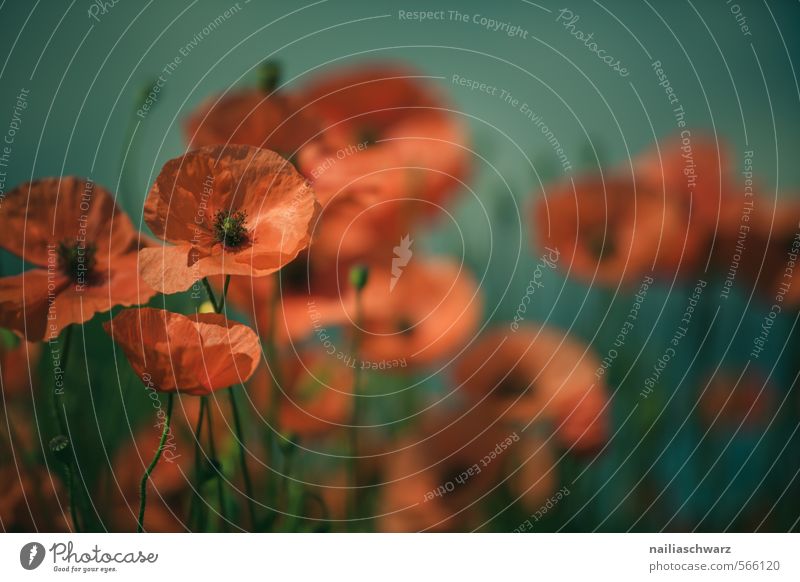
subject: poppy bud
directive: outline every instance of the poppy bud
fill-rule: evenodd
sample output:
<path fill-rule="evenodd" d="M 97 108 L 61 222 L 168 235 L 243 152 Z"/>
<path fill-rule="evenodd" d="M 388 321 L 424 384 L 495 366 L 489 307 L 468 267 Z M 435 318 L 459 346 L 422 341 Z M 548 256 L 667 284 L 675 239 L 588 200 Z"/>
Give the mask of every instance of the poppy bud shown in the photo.
<path fill-rule="evenodd" d="M 281 72 L 281 67 L 275 60 L 269 60 L 262 63 L 258 70 L 259 78 L 259 87 L 266 93 L 271 93 L 277 87 L 280 82 Z"/>
<path fill-rule="evenodd" d="M 369 269 L 366 265 L 356 265 L 351 268 L 349 275 L 350 284 L 357 290 L 360 291 L 365 287 L 368 281 Z"/>
<path fill-rule="evenodd" d="M 65 464 L 69 463 L 71 459 L 70 457 L 71 447 L 69 439 L 63 435 L 58 435 L 50 440 L 49 445 L 50 451 L 52 452 L 56 459 Z"/>

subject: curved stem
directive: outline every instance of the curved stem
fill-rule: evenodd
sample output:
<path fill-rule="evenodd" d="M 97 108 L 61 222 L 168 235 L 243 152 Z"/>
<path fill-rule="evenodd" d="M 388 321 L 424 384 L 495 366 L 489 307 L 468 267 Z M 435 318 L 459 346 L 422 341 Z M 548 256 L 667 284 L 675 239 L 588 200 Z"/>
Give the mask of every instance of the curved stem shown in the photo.
<path fill-rule="evenodd" d="M 252 526 L 254 530 L 257 528 L 256 511 L 254 501 L 252 484 L 246 460 L 246 454 L 243 434 L 238 407 L 233 386 L 228 391 L 230 399 L 239 451 L 240 463 L 243 475 L 248 507 Z"/>
<path fill-rule="evenodd" d="M 147 484 L 151 474 L 161 457 L 170 429 L 170 424 L 174 400 L 174 392 L 169 393 L 166 416 L 164 426 L 157 450 L 154 457 L 144 473 L 140 483 L 140 505 L 137 526 L 137 533 L 141 533 L 143 530 L 144 517 L 146 505 L 146 500 Z"/>

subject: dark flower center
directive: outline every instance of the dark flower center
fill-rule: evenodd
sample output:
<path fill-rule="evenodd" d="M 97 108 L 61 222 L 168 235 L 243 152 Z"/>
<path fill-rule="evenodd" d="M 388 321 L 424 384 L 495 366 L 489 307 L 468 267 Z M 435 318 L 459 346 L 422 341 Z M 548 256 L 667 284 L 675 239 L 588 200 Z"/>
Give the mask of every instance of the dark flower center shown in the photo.
<path fill-rule="evenodd" d="M 96 266 L 96 245 L 89 243 L 83 243 L 75 241 L 63 241 L 59 243 L 57 252 L 58 256 L 58 266 L 62 273 L 68 277 L 73 281 L 79 283 L 85 283 Z"/>
<path fill-rule="evenodd" d="M 517 374 L 512 372 L 507 375 L 496 387 L 494 391 L 495 395 L 502 398 L 515 398 L 519 396 L 528 389 L 530 382 L 525 381 Z"/>
<path fill-rule="evenodd" d="M 587 246 L 592 255 L 600 261 L 602 261 L 614 255 L 616 250 L 613 238 L 610 236 L 606 236 L 606 234 L 602 229 L 596 230 L 598 231 L 590 232 L 587 236 Z"/>
<path fill-rule="evenodd" d="M 232 213 L 224 211 L 218 211 L 214 217 L 214 230 L 215 240 L 227 248 L 236 248 L 240 247 L 247 242 L 248 238 L 247 230 L 245 225 L 246 219 L 246 212 L 242 211 L 237 211 Z"/>
<path fill-rule="evenodd" d="M 366 147 L 372 146 L 376 144 L 379 137 L 378 131 L 371 127 L 365 126 L 366 127 L 361 127 L 358 133 L 358 142 L 362 144 Z"/>
<path fill-rule="evenodd" d="M 415 328 L 416 324 L 412 320 L 406 316 L 405 316 L 396 321 L 396 332 L 407 336 L 411 335 L 415 332 Z"/>

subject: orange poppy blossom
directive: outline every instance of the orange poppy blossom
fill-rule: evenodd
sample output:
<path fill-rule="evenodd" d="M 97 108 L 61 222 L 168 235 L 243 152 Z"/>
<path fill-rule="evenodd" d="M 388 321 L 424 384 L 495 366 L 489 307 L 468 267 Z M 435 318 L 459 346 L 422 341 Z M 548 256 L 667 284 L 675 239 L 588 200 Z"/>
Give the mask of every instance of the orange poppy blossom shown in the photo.
<path fill-rule="evenodd" d="M 279 153 L 288 159 L 292 158 L 301 147 L 317 133 L 316 126 L 299 106 L 299 100 L 295 95 L 282 91 L 267 92 L 259 89 L 244 89 L 206 100 L 188 119 L 183 129 L 190 149 L 221 144 L 239 144 L 268 149 Z"/>
<path fill-rule="evenodd" d="M 282 432 L 306 438 L 320 436 L 335 430 L 349 421 L 352 399 L 353 369 L 317 350 L 310 350 L 284 355 L 281 362 L 283 383 L 279 388 L 279 409 L 278 424 Z M 270 395 L 274 382 L 271 372 L 266 366 L 261 366 L 251 381 L 248 391 L 257 410 L 262 411 L 270 407 Z"/>
<path fill-rule="evenodd" d="M 448 258 L 419 258 L 414 257 L 398 275 L 386 266 L 376 266 L 370 269 L 368 282 L 362 292 L 361 330 L 364 335 L 360 356 L 363 365 L 376 369 L 415 367 L 427 366 L 453 355 L 469 342 L 481 319 L 483 303 L 478 284 L 464 266 Z M 349 321 L 356 321 L 355 303 L 349 301 L 346 305 Z"/>
<path fill-rule="evenodd" d="M 511 332 L 498 328 L 485 332 L 456 362 L 454 372 L 457 385 L 470 402 L 476 402 L 491 409 L 494 417 L 511 423 L 532 424 L 552 422 L 556 430 L 556 437 L 566 446 L 579 451 L 595 450 L 602 445 L 609 433 L 609 416 L 607 390 L 603 382 L 594 376 L 600 362 L 586 347 L 572 337 L 548 327 L 526 324 Z"/>
<path fill-rule="evenodd" d="M 41 350 L 41 344 L 19 341 L 16 346 L 6 345 L 0 338 L 0 387 L 6 399 L 22 395 L 29 394 L 32 388 L 31 382 L 36 382 L 37 378 L 36 370 Z"/>
<path fill-rule="evenodd" d="M 461 414 L 449 413 L 432 413 L 424 419 L 418 432 L 395 443 L 394 451 L 381 456 L 383 466 L 381 494 L 378 512 L 378 529 L 386 532 L 461 531 L 478 525 L 489 516 L 482 514 L 481 509 L 486 506 L 485 499 L 501 482 L 508 457 L 519 441 L 519 435 L 486 417 L 481 411 L 474 409 Z"/>
<path fill-rule="evenodd" d="M 158 290 L 166 294 L 184 291 L 195 282 L 205 277 L 219 275 L 265 276 L 275 272 L 295 258 L 310 243 L 312 227 L 319 209 L 314 192 L 288 161 L 271 151 L 248 146 L 236 145 L 203 147 L 166 162 L 145 201 L 144 219 L 156 236 L 176 245 L 143 249 L 140 254 L 140 270 L 142 277 Z"/>
<path fill-rule="evenodd" d="M 8 193 L 0 207 L 0 219 L 5 227 L 0 230 L 0 247 L 22 258 L 35 267 L 18 275 L 0 278 L 0 326 L 10 329 L 32 342 L 54 337 L 69 324 L 87 322 L 97 313 L 105 312 L 117 305 L 127 306 L 146 303 L 156 292 L 139 278 L 137 270 L 139 235 L 124 212 L 118 208 L 109 192 L 88 179 L 73 177 L 40 179 L 20 185 Z"/>
<path fill-rule="evenodd" d="M 727 164 L 719 161 L 718 148 L 707 139 L 698 138 L 692 142 L 692 157 L 685 157 L 679 141 L 672 139 L 643 153 L 631 162 L 632 167 L 623 165 L 604 174 L 582 176 L 573 181 L 564 181 L 547 188 L 544 196 L 534 207 L 537 239 L 540 247 L 557 248 L 565 259 L 560 266 L 581 279 L 608 285 L 638 282 L 643 274 L 653 271 L 671 276 L 692 272 L 703 266 L 708 254 L 722 201 L 731 185 Z"/>
<path fill-rule="evenodd" d="M 326 209 L 315 237 L 340 241 L 348 228 L 355 240 L 367 236 L 374 244 L 395 245 L 417 217 L 435 215 L 438 210 L 461 185 L 469 170 L 466 131 L 440 94 L 424 82 L 419 73 L 397 65 L 377 63 L 355 69 L 339 71 L 318 79 L 305 89 L 304 97 L 309 115 L 317 120 L 322 130 L 317 139 L 311 141 L 298 153 L 298 166 L 312 183 Z M 372 246 L 347 245 L 344 250 L 365 251 Z M 397 224 L 395 231 L 386 232 L 384 224 Z M 338 248 L 325 245 L 325 251 L 339 253 Z M 350 220 L 362 210 L 367 210 L 355 222 Z"/>
<path fill-rule="evenodd" d="M 5 533 L 56 532 L 65 532 L 72 530 L 67 501 L 59 478 L 42 467 L 27 468 L 14 466 L 7 462 L 0 470 L 0 526 Z"/>
<path fill-rule="evenodd" d="M 739 431 L 762 431 L 773 421 L 778 409 L 775 388 L 766 377 L 749 370 L 739 380 L 739 373 L 729 369 L 720 369 L 705 383 L 698 384 L 698 409 L 700 417 L 705 425 L 713 431 L 735 433 Z"/>
<path fill-rule="evenodd" d="M 347 316 L 343 305 L 352 300 L 352 291 L 347 284 L 347 271 L 332 261 L 321 259 L 310 249 L 302 253 L 278 272 L 275 277 L 232 277 L 228 288 L 227 303 L 250 319 L 264 338 L 274 333 L 276 343 L 283 345 L 306 338 L 316 331 L 322 333 L 330 326 L 340 325 L 347 322 Z M 274 293 L 279 293 L 274 330 L 272 323 L 272 302 Z M 223 286 L 223 278 L 217 277 L 211 281 L 219 291 Z"/>
<path fill-rule="evenodd" d="M 176 392 L 202 396 L 247 381 L 255 372 L 261 357 L 261 347 L 256 333 L 245 325 L 228 320 L 223 314 L 205 313 L 188 316 L 153 308 L 124 310 L 104 325 L 105 330 L 121 347 L 134 371 L 146 385 L 159 392 Z"/>
<path fill-rule="evenodd" d="M 796 269 L 787 269 L 800 250 L 800 198 L 785 198 L 771 201 L 755 194 L 752 206 L 745 211 L 743 198 L 736 204 L 725 205 L 721 214 L 720 226 L 715 243 L 714 255 L 717 271 L 727 278 L 740 283 L 748 295 L 754 289 L 762 299 L 771 304 L 780 296 L 784 305 L 794 308 L 800 306 L 800 282 L 796 275 Z"/>

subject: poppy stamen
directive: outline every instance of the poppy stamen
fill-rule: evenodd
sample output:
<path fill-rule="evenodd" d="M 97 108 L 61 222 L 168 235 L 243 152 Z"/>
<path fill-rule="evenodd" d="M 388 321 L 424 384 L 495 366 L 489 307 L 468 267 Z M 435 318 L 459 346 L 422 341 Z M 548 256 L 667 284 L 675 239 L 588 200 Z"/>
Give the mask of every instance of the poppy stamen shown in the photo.
<path fill-rule="evenodd" d="M 76 241 L 63 241 L 59 243 L 57 252 L 58 256 L 58 266 L 62 273 L 75 282 L 84 283 L 88 277 L 93 271 L 96 265 L 96 245 L 89 243 L 84 243 Z"/>
<path fill-rule="evenodd" d="M 223 211 L 219 211 L 215 214 L 214 221 L 214 232 L 216 241 L 228 248 L 238 248 L 248 241 L 248 233 L 245 225 L 246 219 L 246 212 L 242 211 L 238 211 L 231 213 Z"/>

